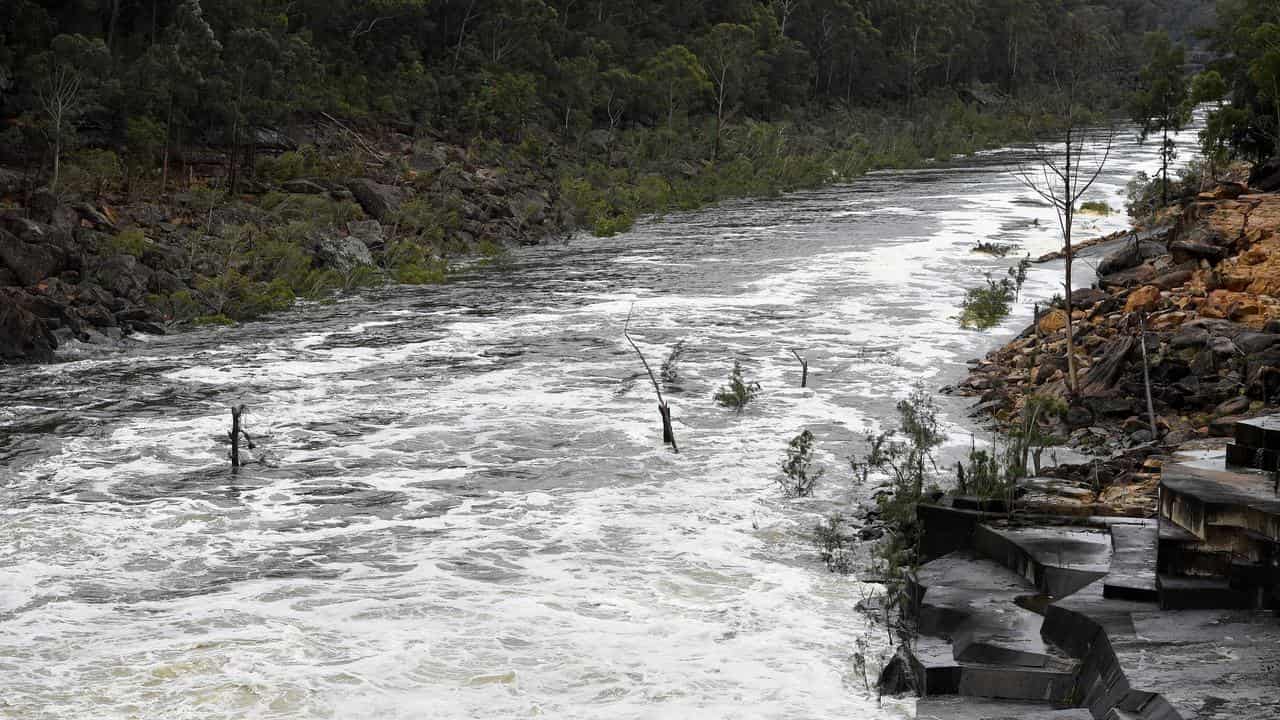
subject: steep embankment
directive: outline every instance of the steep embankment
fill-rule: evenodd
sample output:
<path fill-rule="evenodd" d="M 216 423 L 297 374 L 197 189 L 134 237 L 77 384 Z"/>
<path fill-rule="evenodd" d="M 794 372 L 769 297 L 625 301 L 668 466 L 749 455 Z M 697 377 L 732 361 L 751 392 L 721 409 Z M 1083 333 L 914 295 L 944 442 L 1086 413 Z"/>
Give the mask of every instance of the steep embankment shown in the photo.
<path fill-rule="evenodd" d="M 500 167 L 473 159 L 464 149 L 439 142 L 416 142 L 406 136 L 367 151 L 377 162 L 325 162 L 291 151 L 275 159 L 263 175 L 275 181 L 254 181 L 232 199 L 201 187 L 161 198 L 134 201 L 126 195 L 100 196 L 90 201 L 26 188 L 26 177 L 0 169 L 0 195 L 11 207 L 0 212 L 0 362 L 47 362 L 58 348 L 75 342 L 105 344 L 135 333 L 157 334 L 182 323 L 225 323 L 288 307 L 298 297 L 320 297 L 356 286 L 385 282 L 424 283 L 442 281 L 450 258 L 499 252 L 505 246 L 536 241 L 565 232 L 572 218 L 560 198 L 556 176 L 532 160 L 509 160 Z"/>
<path fill-rule="evenodd" d="M 1162 444 L 1169 445 L 1228 433 L 1233 420 L 1259 412 L 1280 393 L 1280 217 L 1280 198 L 1273 183 L 1255 172 L 1255 186 L 1226 184 L 1188 204 L 1172 225 L 1143 239 L 1134 233 L 1098 263 L 1096 287 L 1076 291 L 1074 314 L 1080 387 L 1079 398 L 1053 428 L 1075 447 L 1133 447 L 1153 442 L 1145 394 L 1144 356 Z M 982 407 L 1000 421 L 1012 423 L 1030 395 L 1066 396 L 1066 314 L 1059 304 L 1009 344 L 988 354 L 960 389 L 983 398 Z M 1143 354 L 1142 324 L 1146 327 L 1146 348 Z"/>

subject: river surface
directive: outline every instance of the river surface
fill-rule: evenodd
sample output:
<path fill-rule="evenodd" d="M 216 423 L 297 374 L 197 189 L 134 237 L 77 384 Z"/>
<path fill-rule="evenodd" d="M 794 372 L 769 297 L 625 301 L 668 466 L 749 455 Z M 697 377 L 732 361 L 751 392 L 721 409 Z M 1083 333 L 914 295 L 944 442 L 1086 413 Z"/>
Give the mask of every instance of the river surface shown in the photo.
<path fill-rule="evenodd" d="M 868 694 L 853 658 L 861 641 L 874 673 L 888 645 L 854 606 L 877 587 L 826 571 L 810 539 L 816 520 L 870 494 L 852 485 L 848 462 L 866 432 L 895 424 L 894 403 L 920 381 L 933 390 L 961 379 L 966 363 L 1027 323 L 1032 302 L 1056 293 L 1060 267 L 1034 268 L 1011 320 L 989 333 L 961 330 L 954 319 L 964 290 L 1017 261 L 1055 248 L 1055 219 L 1009 172 L 1018 152 L 1001 150 L 926 170 L 876 173 L 852 184 L 649 220 L 626 235 L 516 251 L 500 266 L 469 268 L 447 286 L 385 289 L 297 309 L 262 322 L 143 340 L 116 352 L 71 351 L 62 365 L 0 368 L 0 718 L 906 718 L 914 705 Z M 805 428 L 814 431 L 825 476 L 815 498 L 786 501 L 774 485 L 788 440 Z M 654 366 L 683 342 L 678 381 L 667 387 L 680 453 L 663 448 L 653 389 L 622 333 L 633 307 L 632 332 Z M 1158 167 L 1157 148 L 1123 138 L 1091 197 L 1121 208 L 1123 184 L 1137 172 Z M 258 461 L 233 476 L 227 463 L 228 406 L 244 403 Z M 717 406 L 711 398 L 737 359 L 764 392 L 739 415 Z M 938 398 L 953 451 L 971 442 L 966 400 Z M 1081 238 L 1125 227 L 1122 215 L 1081 218 Z M 1017 243 L 1016 254 L 1003 260 L 971 251 L 977 239 Z M 802 389 L 793 347 L 810 361 L 809 388 Z"/>

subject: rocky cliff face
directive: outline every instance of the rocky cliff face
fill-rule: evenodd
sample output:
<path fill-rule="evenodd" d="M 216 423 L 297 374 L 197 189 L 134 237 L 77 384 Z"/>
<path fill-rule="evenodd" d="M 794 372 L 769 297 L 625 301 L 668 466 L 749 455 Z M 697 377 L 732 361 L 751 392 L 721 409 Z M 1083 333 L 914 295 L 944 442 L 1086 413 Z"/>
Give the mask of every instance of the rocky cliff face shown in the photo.
<path fill-rule="evenodd" d="M 1076 292 L 1074 314 L 1081 391 L 1055 429 L 1077 446 L 1135 446 L 1154 441 L 1147 416 L 1143 370 L 1144 324 L 1147 363 L 1160 438 L 1168 444 L 1228 433 L 1232 422 L 1280 400 L 1280 214 L 1280 194 L 1252 192 L 1243 184 L 1230 184 L 1199 196 L 1170 227 L 1150 240 L 1124 239 L 1100 264 L 1098 286 Z M 1043 315 L 1039 324 L 984 359 L 960 389 L 983 398 L 982 408 L 1011 423 L 1030 396 L 1040 394 L 1066 398 L 1065 313 L 1060 306 Z"/>

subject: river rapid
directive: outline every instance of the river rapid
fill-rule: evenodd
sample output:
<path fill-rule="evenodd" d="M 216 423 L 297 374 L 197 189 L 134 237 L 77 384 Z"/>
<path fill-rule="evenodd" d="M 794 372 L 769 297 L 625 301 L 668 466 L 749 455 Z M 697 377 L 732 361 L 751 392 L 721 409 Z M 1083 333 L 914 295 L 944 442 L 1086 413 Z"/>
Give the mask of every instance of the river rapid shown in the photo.
<path fill-rule="evenodd" d="M 907 718 L 911 700 L 876 700 L 853 661 L 862 642 L 872 680 L 887 646 L 883 633 L 854 608 L 877 587 L 826 571 L 810 539 L 821 517 L 869 497 L 872 488 L 853 487 L 848 463 L 866 432 L 895 425 L 894 403 L 920 381 L 932 391 L 962 379 L 965 365 L 1028 323 L 1032 304 L 1059 291 L 1060 265 L 1035 267 L 1011 319 L 990 333 L 961 330 L 955 319 L 965 288 L 1058 245 L 1054 215 L 1010 174 L 1017 149 L 987 153 L 924 170 L 875 173 L 848 185 L 648 220 L 626 235 L 518 250 L 498 265 L 469 267 L 445 287 L 391 287 L 296 309 L 265 321 L 137 341 L 117 351 L 71 350 L 61 365 L 0 368 L 0 718 Z M 787 442 L 806 427 L 816 435 L 824 477 L 815 498 L 785 500 L 775 484 Z M 678 381 L 667 388 L 681 453 L 663 447 L 653 389 L 622 333 L 633 307 L 632 332 L 654 366 L 683 342 Z M 1123 135 L 1091 197 L 1122 209 L 1124 182 L 1159 165 L 1157 144 L 1140 145 Z M 736 358 L 764 392 L 739 415 L 712 402 Z M 226 459 L 230 406 L 244 403 L 256 461 L 232 475 Z M 963 399 L 937 398 L 953 455 L 978 432 Z M 1125 228 L 1121 213 L 1080 218 L 1078 238 Z M 971 251 L 978 239 L 1014 243 L 1020 249 L 1004 260 Z M 809 388 L 802 389 L 793 347 L 810 362 Z"/>

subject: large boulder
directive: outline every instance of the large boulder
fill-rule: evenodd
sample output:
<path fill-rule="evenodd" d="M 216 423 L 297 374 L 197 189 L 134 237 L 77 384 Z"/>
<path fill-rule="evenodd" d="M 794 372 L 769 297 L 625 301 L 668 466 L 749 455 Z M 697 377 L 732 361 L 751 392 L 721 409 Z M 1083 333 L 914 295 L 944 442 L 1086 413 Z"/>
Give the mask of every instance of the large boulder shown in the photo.
<path fill-rule="evenodd" d="M 44 322 L 29 309 L 29 296 L 18 290 L 4 289 L 0 291 L 0 362 L 51 362 L 58 342 Z"/>
<path fill-rule="evenodd" d="M 25 243 L 6 231 L 0 230 L 0 263 L 7 267 L 23 286 L 33 286 L 54 275 L 62 268 L 63 257 L 56 247 L 46 244 Z"/>
<path fill-rule="evenodd" d="M 381 184 L 366 178 L 350 181 L 347 186 L 366 213 L 370 216 L 384 223 L 394 219 L 394 214 L 408 197 L 408 192 L 403 188 Z"/>
<path fill-rule="evenodd" d="M 376 220 L 367 220 L 365 221 L 353 221 L 348 223 L 348 231 L 349 235 L 361 241 L 370 249 L 382 248 L 385 244 L 385 237 L 383 228 L 380 222 Z"/>
<path fill-rule="evenodd" d="M 1139 241 L 1135 238 L 1126 242 L 1119 248 L 1106 255 L 1098 265 L 1097 274 L 1101 276 L 1112 275 L 1135 267 L 1143 262 L 1160 256 L 1167 253 L 1165 246 L 1161 243 L 1149 240 Z"/>
<path fill-rule="evenodd" d="M 94 272 L 97 283 L 113 295 L 141 302 L 150 288 L 153 271 L 133 256 L 122 254 L 109 257 L 101 261 Z"/>
<path fill-rule="evenodd" d="M 317 247 L 317 257 L 323 265 L 344 274 L 348 274 L 360 267 L 370 267 L 374 265 L 374 261 L 370 252 L 365 243 L 354 237 L 349 236 L 344 238 L 328 237 L 321 238 Z"/>

